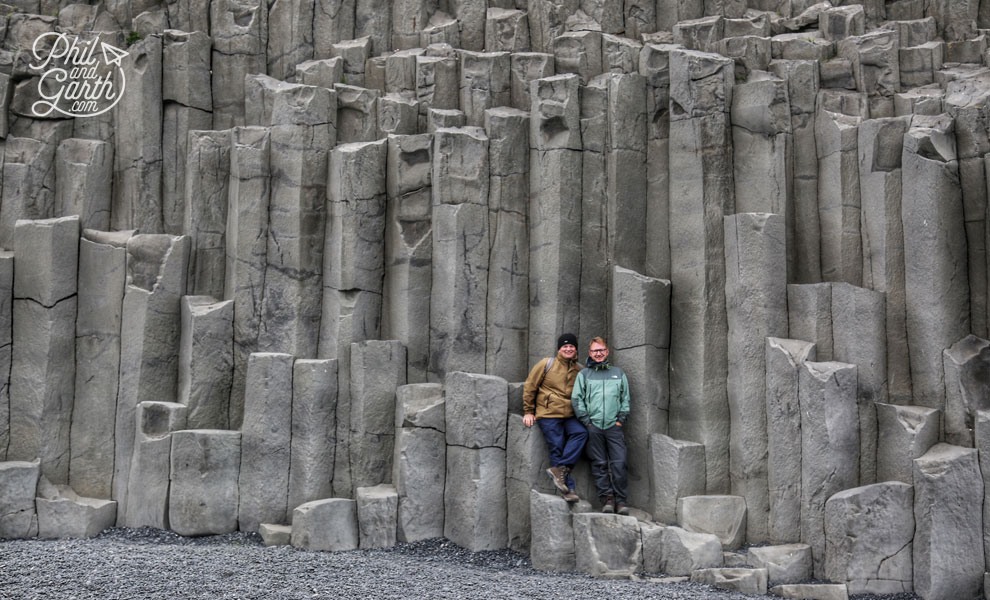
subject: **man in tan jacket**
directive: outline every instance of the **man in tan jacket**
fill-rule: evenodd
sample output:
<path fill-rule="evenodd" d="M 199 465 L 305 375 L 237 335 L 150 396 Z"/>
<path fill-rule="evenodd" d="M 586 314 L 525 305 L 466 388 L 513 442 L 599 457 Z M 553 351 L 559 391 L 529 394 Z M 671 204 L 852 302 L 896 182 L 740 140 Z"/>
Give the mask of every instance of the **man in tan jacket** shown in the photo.
<path fill-rule="evenodd" d="M 535 421 L 539 424 L 549 448 L 551 466 L 547 471 L 556 487 L 564 494 L 564 499 L 569 502 L 576 502 L 580 499 L 575 492 L 575 484 L 570 472 L 580 456 L 587 438 L 587 430 L 575 417 L 570 397 L 577 375 L 582 369 L 577 360 L 577 339 L 574 334 L 564 333 L 558 339 L 556 356 L 540 360 L 531 370 L 524 385 L 523 394 L 524 426 L 531 427 Z"/>

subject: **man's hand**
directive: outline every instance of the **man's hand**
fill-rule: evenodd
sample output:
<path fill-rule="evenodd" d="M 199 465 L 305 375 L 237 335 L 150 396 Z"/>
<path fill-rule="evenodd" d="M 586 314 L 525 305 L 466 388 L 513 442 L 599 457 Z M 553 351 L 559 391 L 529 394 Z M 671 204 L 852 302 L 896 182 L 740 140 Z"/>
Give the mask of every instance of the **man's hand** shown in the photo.
<path fill-rule="evenodd" d="M 534 424 L 535 420 L 535 415 L 531 414 L 526 414 L 523 418 L 523 423 L 526 427 L 530 427 Z"/>

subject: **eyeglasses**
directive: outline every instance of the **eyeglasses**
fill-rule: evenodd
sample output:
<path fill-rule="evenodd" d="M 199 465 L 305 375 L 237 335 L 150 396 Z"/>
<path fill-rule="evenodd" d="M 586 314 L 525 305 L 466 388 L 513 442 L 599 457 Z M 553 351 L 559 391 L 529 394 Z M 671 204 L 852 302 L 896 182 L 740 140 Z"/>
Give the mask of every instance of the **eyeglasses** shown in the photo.
<path fill-rule="evenodd" d="M 607 349 L 600 349 L 596 350 L 590 350 L 589 354 L 602 354 L 607 352 Z"/>

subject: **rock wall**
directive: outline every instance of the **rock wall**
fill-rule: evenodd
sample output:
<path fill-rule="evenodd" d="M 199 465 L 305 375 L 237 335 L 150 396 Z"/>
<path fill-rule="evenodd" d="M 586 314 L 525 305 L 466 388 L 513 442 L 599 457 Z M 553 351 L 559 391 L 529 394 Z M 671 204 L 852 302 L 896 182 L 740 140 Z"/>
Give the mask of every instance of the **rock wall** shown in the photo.
<path fill-rule="evenodd" d="M 0 12 L 0 537 L 81 535 L 110 523 L 170 527 L 189 536 L 246 529 L 311 548 L 372 547 L 442 535 L 472 550 L 506 547 L 533 552 L 534 565 L 611 576 L 662 569 L 749 591 L 825 577 L 855 593 L 916 592 L 929 599 L 979 590 L 990 527 L 980 508 L 988 462 L 971 450 L 985 444 L 990 398 L 988 169 L 990 165 L 990 1 L 666 0 L 276 0 L 151 1 L 138 4 L 16 4 Z M 598 506 L 587 472 L 578 467 L 578 508 L 549 497 L 541 435 L 521 425 L 520 382 L 563 330 L 577 333 L 581 354 L 592 336 L 607 337 L 633 388 L 629 444 L 630 501 L 641 520 L 573 517 Z M 38 110 L 98 75 L 119 95 L 100 112 Z M 711 551 L 744 542 L 784 544 L 741 559 Z M 62 83 L 45 72 L 76 64 L 89 46 L 88 62 Z"/>

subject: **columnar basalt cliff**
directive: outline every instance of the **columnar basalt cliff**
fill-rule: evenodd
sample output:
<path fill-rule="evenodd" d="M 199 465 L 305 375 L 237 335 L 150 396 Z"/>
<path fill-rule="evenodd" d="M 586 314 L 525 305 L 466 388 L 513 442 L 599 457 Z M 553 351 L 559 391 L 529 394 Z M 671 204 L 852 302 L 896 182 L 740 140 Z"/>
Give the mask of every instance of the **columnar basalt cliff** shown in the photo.
<path fill-rule="evenodd" d="M 187 0 L 83 4 L 33 0 L 0 9 L 0 538 L 90 536 L 111 525 L 167 527 L 187 536 L 258 530 L 269 543 L 325 550 L 377 547 L 441 536 L 474 551 L 506 547 L 531 554 L 534 567 L 613 577 L 659 571 L 742 591 L 810 598 L 913 591 L 926 599 L 973 599 L 990 565 L 990 362 L 990 184 L 990 0 L 274 0 Z M 633 392 L 627 439 L 632 516 L 602 514 L 586 464 L 575 469 L 581 503 L 571 506 L 553 492 L 542 435 L 522 424 L 522 379 L 564 331 L 577 333 L 581 355 L 592 336 L 606 336 Z"/>

